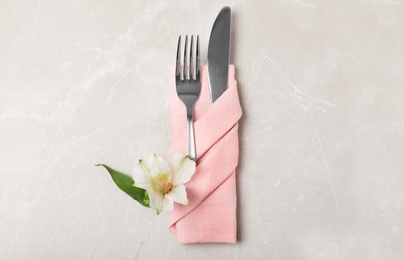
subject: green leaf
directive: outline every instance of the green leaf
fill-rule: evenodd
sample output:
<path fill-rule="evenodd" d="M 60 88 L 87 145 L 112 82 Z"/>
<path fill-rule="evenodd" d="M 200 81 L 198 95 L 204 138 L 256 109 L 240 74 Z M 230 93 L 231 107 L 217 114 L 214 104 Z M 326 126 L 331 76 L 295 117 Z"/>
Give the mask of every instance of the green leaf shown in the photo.
<path fill-rule="evenodd" d="M 150 201 L 148 193 L 146 190 L 138 187 L 133 186 L 134 184 L 134 180 L 130 177 L 113 169 L 106 165 L 102 164 L 97 164 L 94 166 L 103 166 L 110 174 L 113 180 L 118 187 L 119 188 L 126 193 L 135 200 L 139 202 L 142 206 L 149 207 Z"/>

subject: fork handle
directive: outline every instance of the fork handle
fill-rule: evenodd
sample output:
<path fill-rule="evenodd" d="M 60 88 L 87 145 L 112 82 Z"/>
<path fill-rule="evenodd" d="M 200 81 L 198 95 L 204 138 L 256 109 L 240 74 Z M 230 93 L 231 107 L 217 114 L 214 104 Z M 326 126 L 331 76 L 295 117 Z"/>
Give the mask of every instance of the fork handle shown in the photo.
<path fill-rule="evenodd" d="M 190 159 L 196 162 L 197 158 L 196 156 L 195 141 L 194 129 L 193 118 L 192 114 L 189 116 L 187 116 L 188 133 L 187 148 L 188 155 Z"/>

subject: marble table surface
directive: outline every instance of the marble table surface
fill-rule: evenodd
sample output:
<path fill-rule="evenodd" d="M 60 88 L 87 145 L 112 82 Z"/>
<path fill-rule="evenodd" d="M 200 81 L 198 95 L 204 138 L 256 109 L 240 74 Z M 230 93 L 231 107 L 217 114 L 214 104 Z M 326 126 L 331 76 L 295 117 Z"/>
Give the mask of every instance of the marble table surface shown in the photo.
<path fill-rule="evenodd" d="M 328 259 L 404 259 L 404 0 L 350 0 L 188 1 L 54 1 L 48 0 L 6 1 L 0 4 L 0 259 Z M 231 62 L 235 64 L 244 115 L 240 123 L 240 161 L 238 169 L 238 243 L 233 245 L 214 244 L 196 245 L 180 245 L 168 230 L 168 214 L 157 216 L 153 211 L 144 209 L 115 187 L 109 175 L 94 163 L 105 163 L 129 174 L 138 158 L 153 152 L 163 155 L 170 144 L 167 90 L 169 68 L 174 62 L 178 34 L 199 34 L 204 63 L 211 26 L 218 12 L 225 4 L 233 8 Z"/>

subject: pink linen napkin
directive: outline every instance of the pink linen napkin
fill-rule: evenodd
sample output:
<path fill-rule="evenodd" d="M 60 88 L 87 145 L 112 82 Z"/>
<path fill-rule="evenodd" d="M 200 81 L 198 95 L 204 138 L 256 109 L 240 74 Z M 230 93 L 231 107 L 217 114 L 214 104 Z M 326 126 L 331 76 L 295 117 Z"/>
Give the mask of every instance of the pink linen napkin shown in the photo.
<path fill-rule="evenodd" d="M 201 93 L 194 109 L 196 151 L 198 160 L 196 171 L 191 180 L 186 185 L 189 205 L 185 206 L 176 203 L 170 215 L 170 230 L 179 242 L 184 243 L 235 243 L 237 238 L 236 199 L 236 169 L 238 162 L 238 121 L 242 114 L 237 91 L 237 83 L 235 79 L 235 69 L 233 65 L 229 65 L 228 88 L 214 103 L 211 102 L 207 77 L 207 68 L 204 64 L 201 68 Z M 176 152 L 186 154 L 187 132 L 185 104 L 176 95 L 174 67 L 170 72 L 169 92 L 170 100 L 171 135 L 171 145 L 167 152 L 167 157 Z"/>

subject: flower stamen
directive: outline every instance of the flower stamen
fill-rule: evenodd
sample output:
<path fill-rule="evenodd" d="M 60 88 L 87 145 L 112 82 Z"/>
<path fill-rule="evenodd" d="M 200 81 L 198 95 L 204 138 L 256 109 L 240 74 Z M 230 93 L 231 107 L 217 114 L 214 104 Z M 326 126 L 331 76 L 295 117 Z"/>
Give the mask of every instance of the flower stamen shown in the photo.
<path fill-rule="evenodd" d="M 164 195 L 167 194 L 172 190 L 173 186 L 171 183 L 168 183 L 165 187 L 164 191 Z"/>

